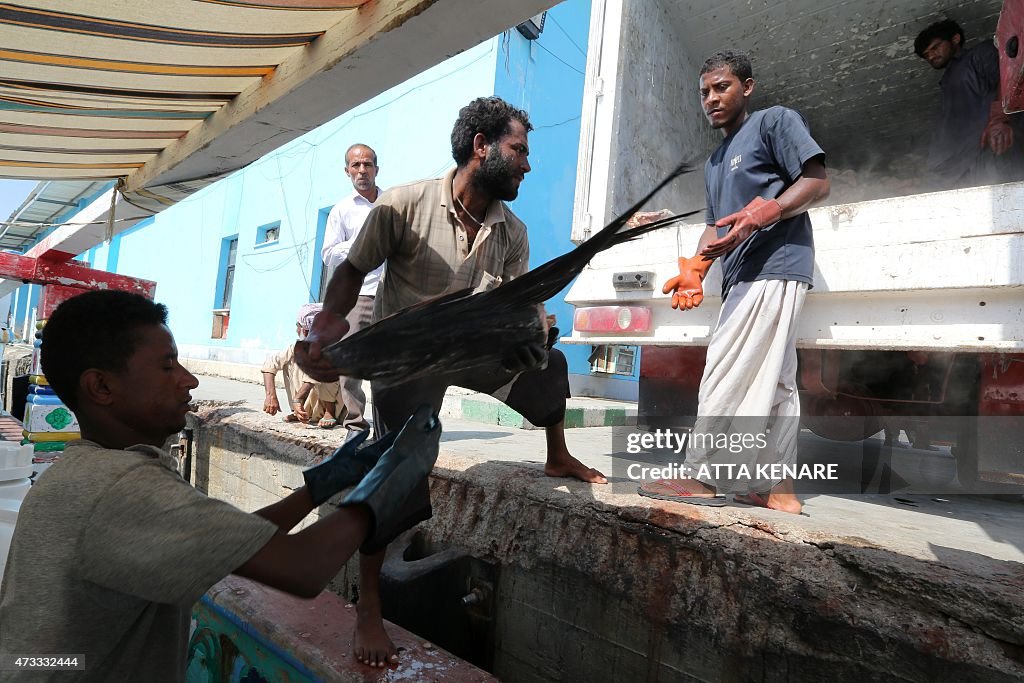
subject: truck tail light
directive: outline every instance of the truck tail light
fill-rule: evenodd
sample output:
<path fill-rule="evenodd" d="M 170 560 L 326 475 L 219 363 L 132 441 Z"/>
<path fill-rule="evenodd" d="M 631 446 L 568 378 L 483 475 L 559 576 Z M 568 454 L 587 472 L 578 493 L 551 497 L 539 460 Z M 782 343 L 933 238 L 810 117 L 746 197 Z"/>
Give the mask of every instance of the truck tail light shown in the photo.
<path fill-rule="evenodd" d="M 650 330 L 651 324 L 651 310 L 646 307 L 605 306 L 603 307 L 582 307 L 575 310 L 573 326 L 576 331 L 585 332 L 645 332 Z"/>

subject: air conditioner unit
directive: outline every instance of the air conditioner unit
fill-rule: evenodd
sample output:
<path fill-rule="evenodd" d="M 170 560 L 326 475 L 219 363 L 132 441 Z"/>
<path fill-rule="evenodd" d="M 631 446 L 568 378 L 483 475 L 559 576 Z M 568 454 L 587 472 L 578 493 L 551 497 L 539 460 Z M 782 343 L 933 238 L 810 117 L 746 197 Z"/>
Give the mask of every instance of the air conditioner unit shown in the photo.
<path fill-rule="evenodd" d="M 516 26 L 516 28 L 527 40 L 537 40 L 543 31 L 546 18 L 546 11 L 532 17 Z"/>

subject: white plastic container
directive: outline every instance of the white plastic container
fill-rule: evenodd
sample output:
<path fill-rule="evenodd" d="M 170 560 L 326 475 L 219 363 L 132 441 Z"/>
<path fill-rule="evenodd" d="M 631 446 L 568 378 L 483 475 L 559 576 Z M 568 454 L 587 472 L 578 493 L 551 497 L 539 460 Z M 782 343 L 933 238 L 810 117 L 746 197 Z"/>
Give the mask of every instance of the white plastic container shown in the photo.
<path fill-rule="evenodd" d="M 11 541 L 21 503 L 31 487 L 30 477 L 32 473 L 33 446 L 29 444 L 23 446 L 9 442 L 0 442 L 0 570 L 5 568 Z"/>

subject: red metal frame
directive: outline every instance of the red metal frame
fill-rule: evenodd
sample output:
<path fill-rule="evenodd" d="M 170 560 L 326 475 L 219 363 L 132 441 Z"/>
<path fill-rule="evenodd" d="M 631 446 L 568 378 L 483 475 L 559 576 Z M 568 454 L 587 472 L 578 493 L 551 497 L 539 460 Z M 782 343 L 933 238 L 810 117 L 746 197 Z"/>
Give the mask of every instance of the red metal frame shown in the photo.
<path fill-rule="evenodd" d="M 38 312 L 38 319 L 46 319 L 59 304 L 76 295 L 87 291 L 104 290 L 130 291 L 153 300 L 157 283 L 148 280 L 92 269 L 86 263 L 70 260 L 56 260 L 52 258 L 37 258 L 30 256 L 0 252 L 0 278 L 8 279 L 43 285 Z"/>
<path fill-rule="evenodd" d="M 1005 0 L 1000 16 L 995 39 L 999 54 L 1002 107 L 1007 114 L 1024 110 L 1024 0 Z"/>
<path fill-rule="evenodd" d="M 1024 416 L 1024 354 L 1011 354 L 993 353 L 982 355 L 981 380 L 979 403 L 979 415 L 988 416 Z"/>

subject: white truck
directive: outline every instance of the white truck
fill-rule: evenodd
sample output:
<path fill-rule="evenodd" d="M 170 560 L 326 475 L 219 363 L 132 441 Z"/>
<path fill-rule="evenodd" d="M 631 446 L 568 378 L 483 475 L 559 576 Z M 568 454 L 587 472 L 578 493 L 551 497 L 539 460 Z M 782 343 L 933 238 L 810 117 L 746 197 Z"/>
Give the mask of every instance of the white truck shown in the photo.
<path fill-rule="evenodd" d="M 704 59 L 721 48 L 750 52 L 754 65 L 756 107 L 780 103 L 802 112 L 825 151 L 835 181 L 828 205 L 811 210 L 816 248 L 815 281 L 800 321 L 798 345 L 804 425 L 823 437 L 854 441 L 900 425 L 954 445 L 960 479 L 1024 483 L 1024 417 L 1018 436 L 989 433 L 977 416 L 1022 416 L 1024 405 L 1024 182 L 927 193 L 919 192 L 930 121 L 939 101 L 938 74 L 912 53 L 916 33 L 940 17 L 929 0 L 851 0 L 823 5 L 812 0 L 778 0 L 765 3 L 655 0 L 594 0 L 572 238 L 585 239 L 681 160 L 692 159 L 700 165 L 721 138 L 704 120 L 697 92 L 697 74 Z M 720 306 L 720 272 L 716 264 L 705 282 L 706 299 L 699 309 L 683 313 L 671 309 L 661 284 L 677 273 L 676 257 L 693 255 L 703 223 L 664 229 L 599 255 L 574 283 L 566 298 L 576 309 L 573 333 L 561 341 L 594 347 L 595 371 L 583 391 L 607 395 L 601 379 L 618 359 L 639 357 L 638 410 L 644 419 L 694 414 L 706 347 Z M 994 34 L 1001 1 L 960 2 L 954 16 L 975 40 Z M 678 182 L 647 208 L 680 211 L 704 206 L 703 177 L 698 171 Z"/>

